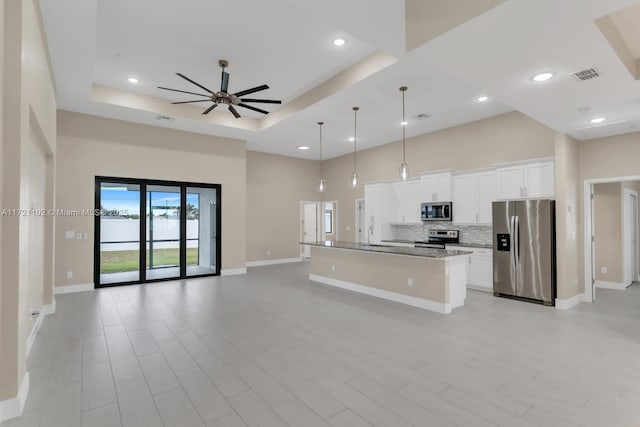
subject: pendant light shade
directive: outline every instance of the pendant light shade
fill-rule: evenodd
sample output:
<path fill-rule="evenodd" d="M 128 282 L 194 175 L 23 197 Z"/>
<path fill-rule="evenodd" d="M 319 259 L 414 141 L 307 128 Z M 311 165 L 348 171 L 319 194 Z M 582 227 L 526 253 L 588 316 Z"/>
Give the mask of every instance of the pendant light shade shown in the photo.
<path fill-rule="evenodd" d="M 357 113 L 360 108 L 356 106 L 352 108 L 354 112 L 354 145 L 353 168 L 353 172 L 351 176 L 351 180 L 350 185 L 351 188 L 356 188 L 358 185 L 358 175 L 356 167 L 357 140 Z"/>
<path fill-rule="evenodd" d="M 405 93 L 408 88 L 406 86 L 402 86 L 399 90 L 401 91 L 402 95 L 402 143 L 403 159 L 402 163 L 399 168 L 400 175 L 401 181 L 406 181 L 409 175 L 409 170 L 408 166 L 406 162 L 406 127 L 407 123 L 405 119 Z"/>
<path fill-rule="evenodd" d="M 323 193 L 326 189 L 326 184 L 324 179 L 323 170 L 323 162 L 322 164 L 323 159 L 322 142 L 323 142 L 322 137 L 322 127 L 324 124 L 324 122 L 318 122 L 319 130 L 319 138 L 320 160 L 320 178 L 318 182 L 318 191 Z"/>

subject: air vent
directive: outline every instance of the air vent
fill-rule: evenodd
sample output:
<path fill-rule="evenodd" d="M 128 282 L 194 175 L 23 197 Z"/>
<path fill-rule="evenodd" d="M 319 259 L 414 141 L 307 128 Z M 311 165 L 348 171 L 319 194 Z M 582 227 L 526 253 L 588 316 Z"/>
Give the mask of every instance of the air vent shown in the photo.
<path fill-rule="evenodd" d="M 600 76 L 599 72 L 595 69 L 594 68 L 590 68 L 590 69 L 583 70 L 572 74 L 570 75 L 575 79 L 581 81 L 585 81 L 600 77 Z"/>
<path fill-rule="evenodd" d="M 164 121 L 171 122 L 175 120 L 174 118 L 167 116 L 163 115 L 160 115 L 156 116 L 156 119 L 160 121 Z"/>

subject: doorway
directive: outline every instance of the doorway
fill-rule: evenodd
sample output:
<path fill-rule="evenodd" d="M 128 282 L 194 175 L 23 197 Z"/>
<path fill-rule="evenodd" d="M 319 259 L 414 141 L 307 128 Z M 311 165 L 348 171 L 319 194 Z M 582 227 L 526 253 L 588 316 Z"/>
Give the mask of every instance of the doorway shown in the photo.
<path fill-rule="evenodd" d="M 640 262 L 638 244 L 639 219 L 638 210 L 638 194 L 640 190 L 640 176 L 584 180 L 584 199 L 584 302 L 596 301 L 597 288 L 604 289 L 623 290 L 638 280 Z"/>
<path fill-rule="evenodd" d="M 106 177 L 96 177 L 95 208 L 98 213 L 95 217 L 94 282 L 96 287 L 110 286 L 215 275 L 220 273 L 220 211 L 221 185 Z"/>
<path fill-rule="evenodd" d="M 303 201 L 300 205 L 300 242 L 316 242 L 320 240 L 320 234 L 322 226 L 320 220 L 322 217 L 321 213 L 322 209 L 322 202 L 316 201 Z M 310 258 L 310 245 L 301 245 L 301 256 L 305 258 Z"/>
<path fill-rule="evenodd" d="M 321 236 L 322 240 L 329 241 L 338 241 L 338 201 L 329 201 L 327 202 L 322 202 L 324 207 L 322 214 L 322 227 Z"/>

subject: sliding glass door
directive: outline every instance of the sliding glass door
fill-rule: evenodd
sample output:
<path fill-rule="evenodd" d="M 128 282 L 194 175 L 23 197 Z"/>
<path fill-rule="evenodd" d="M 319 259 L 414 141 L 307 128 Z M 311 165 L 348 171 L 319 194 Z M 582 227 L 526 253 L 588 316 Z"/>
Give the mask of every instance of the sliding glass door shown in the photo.
<path fill-rule="evenodd" d="M 200 184 L 151 180 L 96 177 L 96 208 L 101 214 L 96 216 L 95 229 L 94 279 L 97 287 L 177 279 L 189 277 L 216 275 L 220 272 L 220 186 L 215 184 Z"/>

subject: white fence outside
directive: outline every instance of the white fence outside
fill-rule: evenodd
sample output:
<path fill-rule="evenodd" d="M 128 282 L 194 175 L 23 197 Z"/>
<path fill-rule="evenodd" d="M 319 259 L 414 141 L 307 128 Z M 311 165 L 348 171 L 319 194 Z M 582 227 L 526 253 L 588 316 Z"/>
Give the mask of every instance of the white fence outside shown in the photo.
<path fill-rule="evenodd" d="M 140 220 L 123 218 L 109 219 L 102 218 L 100 226 L 101 228 L 101 244 L 100 250 L 104 252 L 109 251 L 139 250 L 139 241 Z M 153 217 L 153 236 L 154 240 L 163 240 L 178 239 L 180 228 L 180 223 L 179 219 L 159 217 Z M 198 239 L 199 227 L 199 220 L 187 220 L 186 230 L 187 232 L 187 239 Z M 171 248 L 179 248 L 179 241 L 173 242 L 160 242 L 154 243 L 154 248 L 158 249 Z M 194 248 L 198 247 L 198 240 L 187 240 L 187 248 Z M 124 241 L 135 241 L 131 243 L 108 243 L 111 242 L 122 242 Z M 149 240 L 149 231 L 147 227 L 147 240 Z"/>

